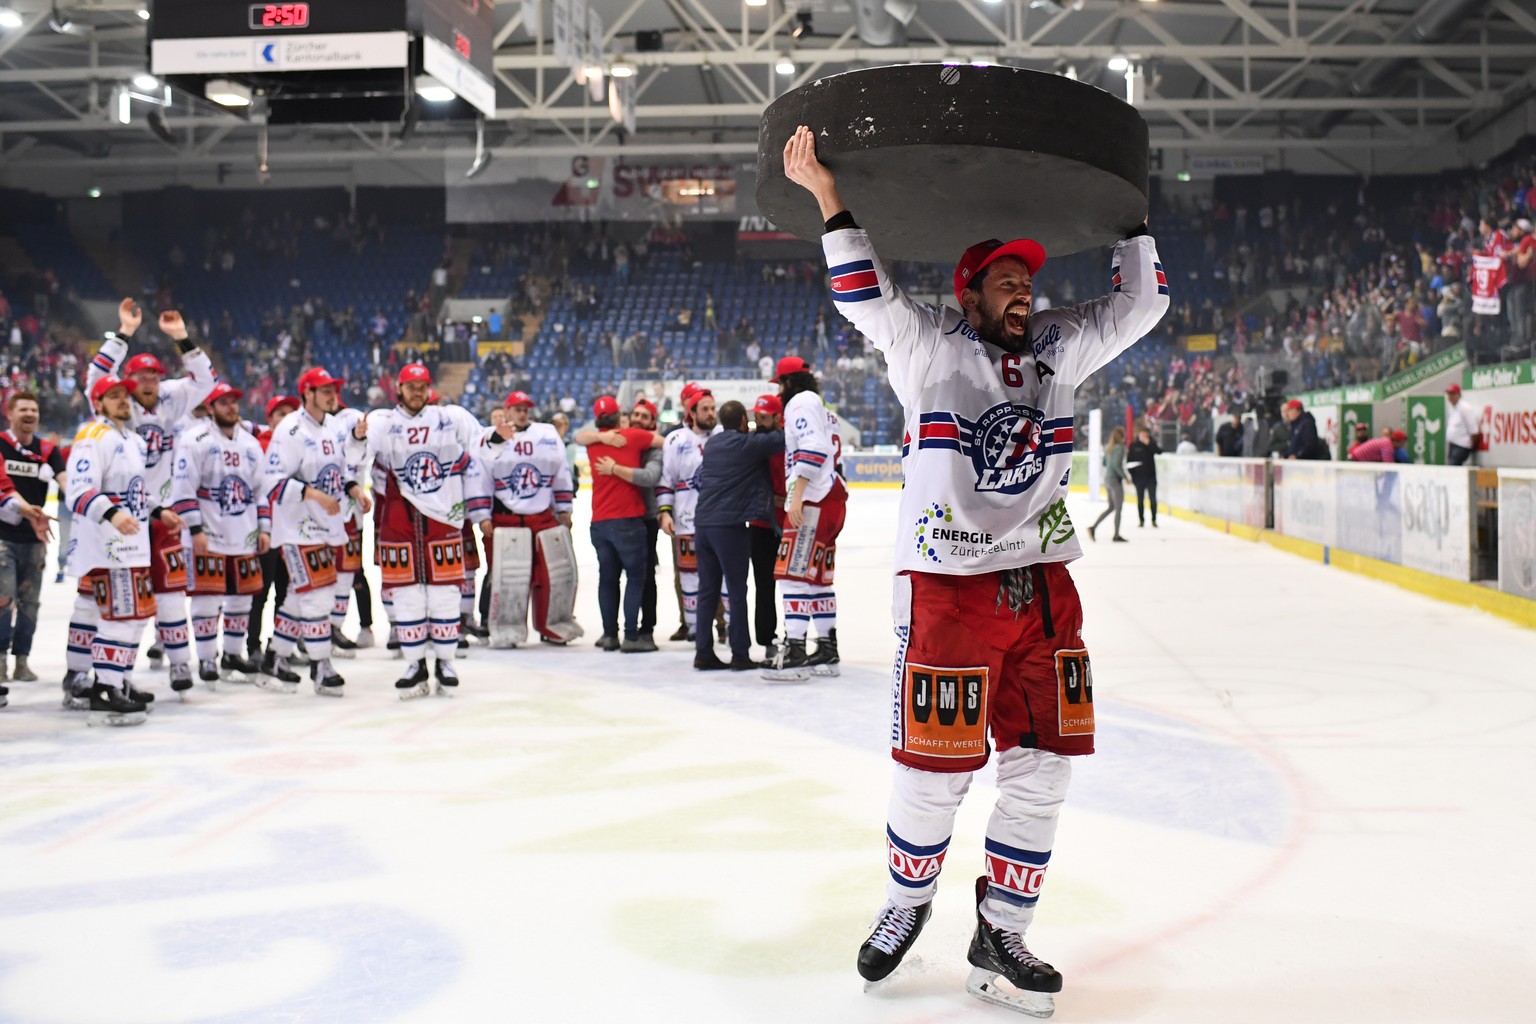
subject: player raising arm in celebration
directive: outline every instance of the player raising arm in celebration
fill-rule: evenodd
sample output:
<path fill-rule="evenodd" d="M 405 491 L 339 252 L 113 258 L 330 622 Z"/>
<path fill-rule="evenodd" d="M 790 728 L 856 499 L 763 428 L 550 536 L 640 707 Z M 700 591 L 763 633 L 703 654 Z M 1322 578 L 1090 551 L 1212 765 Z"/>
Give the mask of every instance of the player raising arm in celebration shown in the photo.
<path fill-rule="evenodd" d="M 1143 225 L 1114 246 L 1111 294 L 1088 303 L 1031 314 L 1032 281 L 1047 257 L 1041 245 L 1027 239 L 981 242 L 962 253 L 953 278 L 956 307 L 931 307 L 908 298 L 891 282 L 869 239 L 842 202 L 833 175 L 816 157 L 814 135 L 802 125 L 785 145 L 785 174 L 814 195 L 826 224 L 823 242 L 837 308 L 883 352 L 907 422 L 897 553 L 895 625 L 898 641 L 891 737 L 896 770 L 888 821 L 889 898 L 857 959 L 864 979 L 878 981 L 894 971 L 927 920 L 957 809 L 972 776 L 997 748 L 997 803 L 986 831 L 986 873 L 976 883 L 978 925 L 967 957 L 974 968 L 967 989 L 982 998 L 1041 1016 L 1049 1014 L 1062 976 L 1031 953 L 1023 940 L 1041 890 L 1074 757 L 1094 751 L 1092 680 L 1079 600 L 1066 564 L 1082 553 L 1064 504 L 1072 450 L 1074 388 L 1153 328 L 1169 306 L 1168 291 L 1155 245 Z"/>

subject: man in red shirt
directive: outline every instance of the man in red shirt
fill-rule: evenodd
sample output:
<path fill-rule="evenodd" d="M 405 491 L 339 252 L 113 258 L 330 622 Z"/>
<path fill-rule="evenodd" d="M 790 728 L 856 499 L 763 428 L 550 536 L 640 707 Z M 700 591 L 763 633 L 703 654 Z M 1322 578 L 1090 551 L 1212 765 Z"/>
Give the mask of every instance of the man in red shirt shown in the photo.
<path fill-rule="evenodd" d="M 774 660 L 777 653 L 776 637 L 778 605 L 774 572 L 780 538 L 786 521 L 785 511 L 786 491 L 785 454 L 780 452 L 770 457 L 769 467 L 774 497 L 775 522 L 757 521 L 750 523 L 751 559 L 753 579 L 755 589 L 754 624 L 757 641 L 766 648 L 765 664 Z M 756 399 L 753 410 L 756 429 L 760 431 L 783 430 L 783 403 L 777 394 L 763 394 Z"/>
<path fill-rule="evenodd" d="M 598 597 L 604 632 L 596 644 L 605 651 L 642 652 L 656 649 L 654 644 L 646 645 L 639 634 L 639 622 L 645 579 L 650 567 L 646 551 L 645 502 L 640 490 L 616 472 L 607 474 L 593 474 L 591 538 L 599 558 Z M 616 398 L 607 394 L 596 399 L 593 408 L 596 429 L 604 436 L 598 445 L 587 446 L 590 463 L 601 457 L 612 459 L 615 468 L 640 469 L 645 450 L 662 445 L 662 438 L 648 430 L 619 427 L 620 407 Z M 620 572 L 626 577 L 623 595 L 624 639 L 619 640 Z"/>

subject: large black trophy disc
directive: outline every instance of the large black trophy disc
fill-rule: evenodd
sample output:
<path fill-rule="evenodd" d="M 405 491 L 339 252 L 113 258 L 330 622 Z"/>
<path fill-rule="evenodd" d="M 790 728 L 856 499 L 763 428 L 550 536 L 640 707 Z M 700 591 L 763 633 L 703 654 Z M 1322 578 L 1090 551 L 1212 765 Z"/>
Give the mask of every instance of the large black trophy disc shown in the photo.
<path fill-rule="evenodd" d="M 818 157 L 836 174 L 839 193 L 885 258 L 954 262 L 969 245 L 990 238 L 1030 237 L 1042 243 L 1049 255 L 1067 254 L 1112 242 L 1143 221 L 1147 213 L 1148 129 L 1134 107 L 1097 88 L 1052 74 L 1013 68 L 918 64 L 858 70 L 821 79 L 784 95 L 767 107 L 759 129 L 757 204 L 763 215 L 805 240 L 818 240 L 824 224 L 811 194 L 783 176 L 783 148 L 797 126 L 804 123 L 815 133 Z"/>

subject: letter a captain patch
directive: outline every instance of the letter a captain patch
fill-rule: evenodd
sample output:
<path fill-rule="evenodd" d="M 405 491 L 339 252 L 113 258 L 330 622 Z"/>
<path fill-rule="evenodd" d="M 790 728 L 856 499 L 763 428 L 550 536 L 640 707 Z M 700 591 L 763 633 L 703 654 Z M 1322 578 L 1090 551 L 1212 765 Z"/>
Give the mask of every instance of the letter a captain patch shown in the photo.
<path fill-rule="evenodd" d="M 877 299 L 881 296 L 876 270 L 872 260 L 858 260 L 829 268 L 830 286 L 837 302 L 853 302 Z"/>

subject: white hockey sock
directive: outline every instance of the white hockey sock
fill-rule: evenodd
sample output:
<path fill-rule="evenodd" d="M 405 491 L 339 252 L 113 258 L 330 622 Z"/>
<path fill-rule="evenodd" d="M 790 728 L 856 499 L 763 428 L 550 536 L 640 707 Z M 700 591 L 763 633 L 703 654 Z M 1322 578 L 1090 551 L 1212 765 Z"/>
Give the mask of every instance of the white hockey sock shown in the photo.
<path fill-rule="evenodd" d="M 395 616 L 392 620 L 404 659 L 409 662 L 425 659 L 428 634 L 428 600 L 426 587 L 417 585 L 392 588 L 384 592 L 386 609 L 392 608 Z"/>
<path fill-rule="evenodd" d="M 1036 749 L 1014 748 L 996 755 L 998 798 L 987 827 L 985 845 L 986 872 L 989 882 L 982 914 L 993 926 L 1024 934 L 1032 920 L 1051 853 L 1060 810 L 1070 781 L 1071 761 L 1066 757 Z"/>
<path fill-rule="evenodd" d="M 215 660 L 217 656 L 219 625 L 219 614 L 224 598 L 212 595 L 193 595 L 190 600 L 190 611 L 198 661 Z"/>
<path fill-rule="evenodd" d="M 122 691 L 135 663 L 146 619 L 124 621 L 104 621 L 99 624 L 92 646 L 93 669 L 98 681 Z"/>
<path fill-rule="evenodd" d="M 93 597 L 78 594 L 75 606 L 68 628 L 66 655 L 66 668 L 72 672 L 83 672 L 89 675 L 93 667 L 93 643 L 100 613 Z"/>
<path fill-rule="evenodd" d="M 189 664 L 191 651 L 185 599 L 181 591 L 166 593 L 156 594 L 156 614 L 157 634 L 159 643 L 164 650 L 168 662 L 172 665 Z"/>
<path fill-rule="evenodd" d="M 241 595 L 226 598 L 223 613 L 223 653 L 243 658 L 246 638 L 249 631 L 250 613 L 253 602 L 253 595 Z"/>
<path fill-rule="evenodd" d="M 834 592 L 829 589 L 822 589 L 804 596 L 807 611 L 819 637 L 828 637 L 837 624 L 837 600 Z"/>
<path fill-rule="evenodd" d="M 896 765 L 888 811 L 887 840 L 889 878 L 887 884 L 887 898 L 896 905 L 914 907 L 932 900 L 950 840 L 957 810 L 970 785 L 972 773 L 938 773 Z"/>
<path fill-rule="evenodd" d="M 296 652 L 297 642 L 303 633 L 300 621 L 288 607 L 284 607 L 280 608 L 274 613 L 274 628 L 271 644 L 272 650 L 280 657 L 290 657 Z"/>
<path fill-rule="evenodd" d="M 684 621 L 690 632 L 696 631 L 697 621 L 699 578 L 698 573 L 683 571 L 680 576 L 683 604 L 683 613 Z"/>
<path fill-rule="evenodd" d="M 785 624 L 786 638 L 803 640 L 806 636 L 810 625 L 814 603 L 810 596 L 817 589 L 804 582 L 795 580 L 779 581 Z"/>
<path fill-rule="evenodd" d="M 439 662 L 451 662 L 456 656 L 460 632 L 460 621 L 457 608 L 459 597 L 456 587 L 439 585 L 425 587 L 425 594 L 433 652 Z"/>

